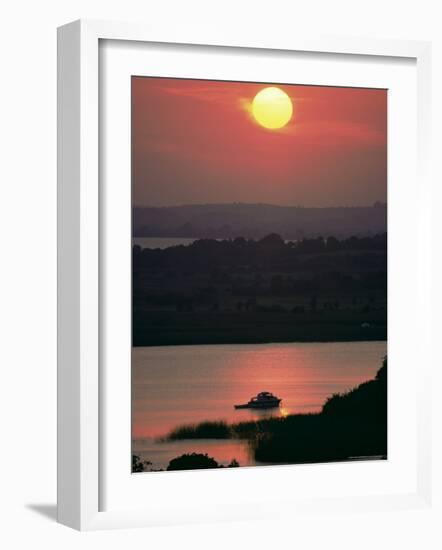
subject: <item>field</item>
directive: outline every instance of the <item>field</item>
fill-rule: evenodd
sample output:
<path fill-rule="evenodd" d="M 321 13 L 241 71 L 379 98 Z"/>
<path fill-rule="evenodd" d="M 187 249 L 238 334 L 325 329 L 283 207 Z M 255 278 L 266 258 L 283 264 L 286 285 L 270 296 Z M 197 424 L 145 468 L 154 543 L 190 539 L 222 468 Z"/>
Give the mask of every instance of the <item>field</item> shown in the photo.
<path fill-rule="evenodd" d="M 242 343 L 297 342 L 355 341 L 386 340 L 387 328 L 385 311 L 375 311 L 368 313 L 363 313 L 351 311 L 294 313 L 286 312 L 252 312 L 239 314 L 231 312 L 197 312 L 185 313 L 152 311 L 134 317 L 133 342 L 135 346 L 167 345 Z"/>

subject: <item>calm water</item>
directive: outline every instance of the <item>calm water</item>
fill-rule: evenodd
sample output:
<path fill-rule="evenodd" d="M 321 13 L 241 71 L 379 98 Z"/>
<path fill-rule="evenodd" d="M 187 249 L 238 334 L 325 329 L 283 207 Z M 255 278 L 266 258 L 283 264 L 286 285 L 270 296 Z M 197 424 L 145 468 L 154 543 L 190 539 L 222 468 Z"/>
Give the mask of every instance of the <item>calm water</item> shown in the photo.
<path fill-rule="evenodd" d="M 183 245 L 188 245 L 194 242 L 196 240 L 192 238 L 171 238 L 167 237 L 163 238 L 152 238 L 134 237 L 131 244 L 140 246 L 142 248 L 160 249 L 164 249 L 172 246 Z"/>
<path fill-rule="evenodd" d="M 154 468 L 165 468 L 171 459 L 185 452 L 207 452 L 219 462 L 226 464 L 234 457 L 243 465 L 254 465 L 246 443 L 235 441 L 187 441 L 160 443 L 154 440 L 177 426 L 207 420 L 223 420 L 235 422 L 258 418 L 264 414 L 280 415 L 319 411 L 326 398 L 334 393 L 347 390 L 364 381 L 374 377 L 387 350 L 387 342 L 349 342 L 343 343 L 306 343 L 251 345 L 219 345 L 133 348 L 133 397 L 132 410 L 133 432 L 133 452 L 152 462 Z M 280 409 L 270 412 L 234 409 L 234 404 L 246 402 L 260 391 L 270 391 L 283 399 Z"/>

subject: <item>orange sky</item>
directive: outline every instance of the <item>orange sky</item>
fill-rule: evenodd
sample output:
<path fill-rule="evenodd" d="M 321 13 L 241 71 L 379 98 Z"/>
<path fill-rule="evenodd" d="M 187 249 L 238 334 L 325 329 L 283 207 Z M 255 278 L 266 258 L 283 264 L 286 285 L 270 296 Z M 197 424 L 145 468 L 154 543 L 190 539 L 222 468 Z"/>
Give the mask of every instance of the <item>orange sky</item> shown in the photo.
<path fill-rule="evenodd" d="M 168 206 L 184 204 L 243 202 L 314 206 L 347 206 L 370 205 L 377 201 L 386 202 L 387 130 L 387 90 L 270 84 L 283 89 L 292 99 L 295 114 L 288 125 L 280 130 L 266 130 L 254 121 L 247 108 L 256 93 L 268 84 L 132 77 L 132 92 L 133 202 L 135 206 Z"/>

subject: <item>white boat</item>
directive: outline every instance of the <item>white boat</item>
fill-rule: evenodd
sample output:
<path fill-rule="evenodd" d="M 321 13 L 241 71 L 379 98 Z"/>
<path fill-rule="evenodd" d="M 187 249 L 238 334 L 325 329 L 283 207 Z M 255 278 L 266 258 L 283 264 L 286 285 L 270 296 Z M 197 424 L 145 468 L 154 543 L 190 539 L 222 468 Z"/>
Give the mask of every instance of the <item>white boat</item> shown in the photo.
<path fill-rule="evenodd" d="M 250 399 L 248 403 L 242 404 L 234 405 L 235 409 L 242 409 L 246 408 L 259 409 L 264 409 L 280 407 L 279 406 L 282 400 L 269 392 L 260 392 L 258 395 Z"/>

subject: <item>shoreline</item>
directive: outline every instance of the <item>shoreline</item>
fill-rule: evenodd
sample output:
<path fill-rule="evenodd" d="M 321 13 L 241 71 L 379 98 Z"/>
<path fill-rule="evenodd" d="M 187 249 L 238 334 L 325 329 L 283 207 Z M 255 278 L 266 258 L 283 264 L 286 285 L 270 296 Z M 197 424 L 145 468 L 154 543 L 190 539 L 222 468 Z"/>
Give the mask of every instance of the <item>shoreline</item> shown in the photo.
<path fill-rule="evenodd" d="M 286 312 L 251 313 L 247 314 L 225 313 L 214 315 L 193 313 L 153 312 L 134 313 L 133 338 L 133 347 L 167 346 L 182 345 L 241 344 L 302 343 L 317 343 L 387 341 L 387 320 L 385 311 L 372 312 L 367 315 L 343 311 L 338 314 L 297 314 Z"/>
<path fill-rule="evenodd" d="M 286 340 L 271 339 L 267 340 L 249 338 L 251 339 L 235 340 L 229 339 L 227 342 L 222 339 L 208 339 L 204 341 L 194 341 L 190 339 L 183 341 L 168 341 L 159 343 L 148 341 L 138 340 L 132 344 L 132 348 L 153 347 L 195 346 L 208 345 L 256 345 L 285 344 L 306 344 L 310 343 L 325 344 L 363 342 L 388 342 L 387 335 L 380 334 L 376 334 L 371 337 L 361 338 L 354 338 L 344 337 L 341 339 L 329 339 L 325 338 L 308 339 Z"/>

